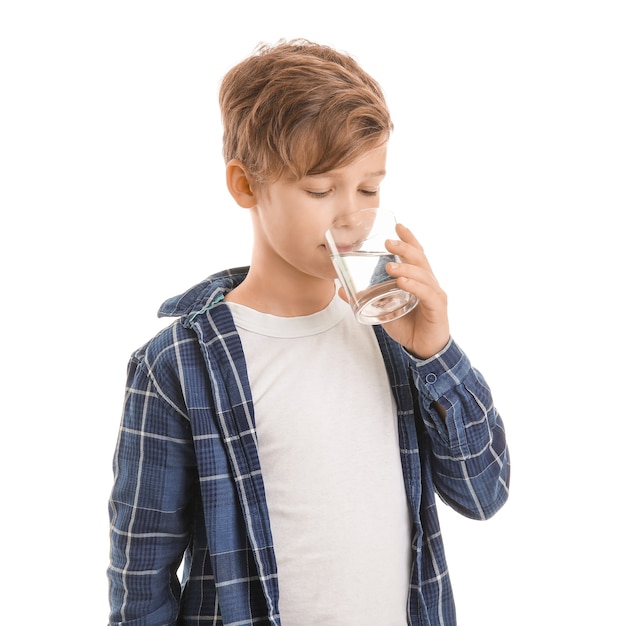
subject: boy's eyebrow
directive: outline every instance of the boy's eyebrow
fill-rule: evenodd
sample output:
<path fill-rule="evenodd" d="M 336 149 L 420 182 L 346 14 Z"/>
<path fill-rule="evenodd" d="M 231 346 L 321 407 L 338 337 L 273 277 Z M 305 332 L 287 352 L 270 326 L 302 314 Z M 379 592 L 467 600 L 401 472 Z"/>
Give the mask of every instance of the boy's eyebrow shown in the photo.
<path fill-rule="evenodd" d="M 341 176 L 337 170 L 332 170 L 332 171 L 316 174 L 308 174 L 306 178 L 314 178 L 337 177 Z M 386 175 L 386 169 L 382 169 L 372 172 L 368 172 L 363 175 L 364 178 L 372 178 L 384 176 Z"/>

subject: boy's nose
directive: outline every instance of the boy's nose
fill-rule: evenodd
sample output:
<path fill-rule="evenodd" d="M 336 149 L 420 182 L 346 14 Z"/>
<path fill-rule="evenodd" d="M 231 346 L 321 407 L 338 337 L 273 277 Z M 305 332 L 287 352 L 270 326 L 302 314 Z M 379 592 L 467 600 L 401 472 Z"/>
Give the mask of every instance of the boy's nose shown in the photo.
<path fill-rule="evenodd" d="M 340 227 L 345 227 L 351 225 L 354 219 L 356 212 L 355 208 L 347 211 L 339 213 L 338 214 L 335 221 L 336 222 L 342 226 Z"/>
<path fill-rule="evenodd" d="M 368 219 L 372 219 L 373 209 L 369 208 L 366 206 L 357 206 L 352 203 L 348 204 L 339 211 L 336 216 L 336 221 L 340 222 L 342 225 L 363 222 Z"/>
<path fill-rule="evenodd" d="M 375 220 L 376 212 L 375 208 L 352 208 L 346 212 L 340 214 L 334 223 L 332 228 L 341 233 L 347 232 L 350 236 L 354 236 L 360 238 L 364 238 L 370 231 Z"/>

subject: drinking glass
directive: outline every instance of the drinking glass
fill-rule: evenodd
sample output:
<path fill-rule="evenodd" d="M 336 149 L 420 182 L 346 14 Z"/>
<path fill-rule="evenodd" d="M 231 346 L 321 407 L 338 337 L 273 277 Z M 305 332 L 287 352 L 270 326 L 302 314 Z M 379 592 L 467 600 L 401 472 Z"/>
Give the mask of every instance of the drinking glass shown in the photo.
<path fill-rule="evenodd" d="M 380 324 L 398 319 L 413 309 L 418 303 L 417 297 L 397 287 L 395 279 L 386 272 L 385 267 L 388 262 L 401 262 L 397 256 L 386 250 L 385 243 L 387 239 L 398 239 L 395 228 L 397 222 L 393 213 L 384 208 L 369 208 L 350 213 L 334 222 L 326 233 L 326 239 L 333 264 L 356 318 L 360 323 L 372 325 Z"/>

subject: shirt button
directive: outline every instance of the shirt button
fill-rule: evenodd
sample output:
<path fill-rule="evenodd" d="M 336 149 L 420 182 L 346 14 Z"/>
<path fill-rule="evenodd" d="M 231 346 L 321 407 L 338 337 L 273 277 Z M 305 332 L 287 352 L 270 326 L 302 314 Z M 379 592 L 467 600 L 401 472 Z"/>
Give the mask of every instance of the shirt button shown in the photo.
<path fill-rule="evenodd" d="M 425 380 L 427 384 L 433 384 L 437 381 L 437 377 L 436 374 L 432 373 L 428 373 L 430 374 L 427 374 Z"/>

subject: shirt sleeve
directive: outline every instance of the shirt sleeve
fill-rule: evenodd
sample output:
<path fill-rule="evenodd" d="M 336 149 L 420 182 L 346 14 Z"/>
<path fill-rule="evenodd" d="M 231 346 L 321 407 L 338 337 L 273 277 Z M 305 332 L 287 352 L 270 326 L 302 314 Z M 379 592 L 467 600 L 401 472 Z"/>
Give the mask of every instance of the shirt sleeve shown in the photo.
<path fill-rule="evenodd" d="M 158 626 L 176 624 L 180 591 L 177 572 L 190 535 L 188 514 L 196 481 L 195 459 L 188 419 L 163 400 L 142 361 L 133 358 L 129 365 L 126 397 L 114 460 L 114 484 L 109 502 L 111 547 L 109 568 L 110 626 Z"/>
<path fill-rule="evenodd" d="M 455 342 L 451 339 L 441 352 L 427 360 L 420 360 L 411 356 L 414 383 L 418 391 L 420 412 L 430 443 L 430 451 L 435 489 L 443 500 L 464 515 L 477 519 L 487 519 L 500 509 L 508 497 L 510 463 L 503 422 L 494 405 L 490 390 L 482 375 L 472 367 L 468 358 Z M 447 415 L 440 415 L 435 403 L 441 404 Z"/>

